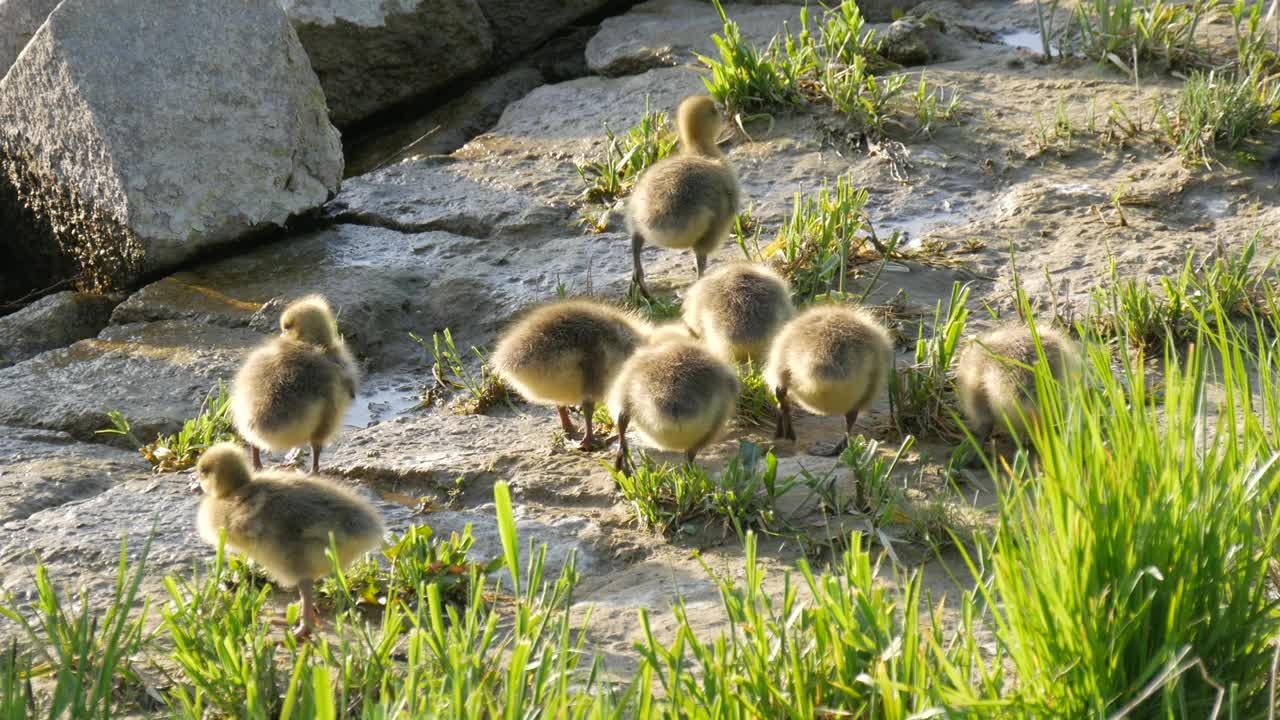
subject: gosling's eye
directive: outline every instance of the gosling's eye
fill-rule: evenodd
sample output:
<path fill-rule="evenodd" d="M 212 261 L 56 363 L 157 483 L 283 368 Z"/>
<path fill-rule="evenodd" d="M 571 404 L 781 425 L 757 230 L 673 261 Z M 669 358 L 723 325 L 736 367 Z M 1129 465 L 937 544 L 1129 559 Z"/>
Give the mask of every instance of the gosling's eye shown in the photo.
<path fill-rule="evenodd" d="M 293 328 L 294 324 L 291 320 L 290 322 L 286 322 L 283 327 L 287 330 Z"/>

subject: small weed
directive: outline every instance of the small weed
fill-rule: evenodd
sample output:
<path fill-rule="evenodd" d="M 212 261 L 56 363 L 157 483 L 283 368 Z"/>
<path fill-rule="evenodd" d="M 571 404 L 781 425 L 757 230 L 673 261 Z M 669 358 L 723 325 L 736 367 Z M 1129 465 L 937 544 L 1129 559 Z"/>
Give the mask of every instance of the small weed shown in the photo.
<path fill-rule="evenodd" d="M 727 464 L 718 481 L 713 481 L 702 467 L 688 463 L 675 466 L 667 464 L 659 465 L 642 452 L 630 476 L 614 471 L 613 476 L 626 500 L 632 504 L 641 525 L 665 534 L 682 531 L 696 531 L 692 524 L 696 519 L 709 523 L 719 520 L 726 531 L 731 528 L 740 536 L 750 527 L 769 532 L 783 526 L 774 509 L 776 501 L 781 495 L 802 483 L 795 478 L 777 479 L 775 456 L 750 443 L 743 442 L 737 455 Z"/>
<path fill-rule="evenodd" d="M 446 328 L 442 333 L 433 333 L 432 345 L 428 346 L 423 338 L 411 332 L 409 336 L 423 348 L 431 351 L 434 359 L 433 374 L 437 388 L 446 388 L 465 391 L 466 397 L 454 402 L 454 408 L 462 414 L 482 414 L 501 402 L 511 405 L 510 391 L 499 377 L 491 370 L 484 354 L 474 346 L 470 349 L 479 361 L 478 374 L 468 370 L 453 341 L 450 330 Z"/>
<path fill-rule="evenodd" d="M 777 237 L 762 253 L 763 257 L 772 262 L 791 283 L 793 298 L 798 305 L 807 305 L 823 293 L 844 293 L 846 279 L 856 255 L 867 241 L 866 237 L 860 238 L 856 235 L 867 227 L 864 208 L 869 195 L 865 189 L 856 189 L 847 175 L 838 177 L 834 194 L 826 182 L 818 193 L 803 197 L 798 193 L 794 197 L 792 213 L 780 229 Z"/>
<path fill-rule="evenodd" d="M 650 166 L 673 153 L 677 145 L 677 138 L 665 113 L 650 111 L 646 97 L 646 110 L 639 123 L 621 136 L 616 135 L 605 122 L 606 145 L 603 157 L 599 160 L 573 164 L 586 187 L 582 197 L 586 203 L 608 205 L 628 192 L 642 173 Z"/>
<path fill-rule="evenodd" d="M 220 442 L 234 441 L 238 439 L 230 413 L 230 395 L 224 384 L 220 382 L 216 388 L 210 390 L 202 402 L 196 417 L 185 422 L 182 429 L 176 435 L 161 435 L 153 442 L 140 447 L 139 451 L 152 466 L 156 473 L 176 472 L 193 467 L 204 450 Z M 107 413 L 112 426 L 96 432 L 124 436 L 132 442 L 138 442 L 126 417 L 117 410 Z"/>
<path fill-rule="evenodd" d="M 762 374 L 762 368 L 749 361 L 737 367 L 740 390 L 737 402 L 736 416 L 745 423 L 763 427 L 771 427 L 776 419 L 776 398 Z"/>
<path fill-rule="evenodd" d="M 957 282 L 953 286 L 945 311 L 941 300 L 936 307 L 931 334 L 926 337 L 923 322 L 919 325 L 913 364 L 889 374 L 889 396 L 892 417 L 898 432 L 903 435 L 933 434 L 953 440 L 961 435 L 955 421 L 955 392 L 951 369 L 959 349 L 960 339 L 964 332 L 968 313 L 966 306 L 970 289 Z"/>
<path fill-rule="evenodd" d="M 455 532 L 445 539 L 437 538 L 429 526 L 414 525 L 383 549 L 382 555 L 390 564 L 386 566 L 371 558 L 359 561 L 344 571 L 345 593 L 338 587 L 338 580 L 333 577 L 326 578 L 317 589 L 319 596 L 331 598 L 345 594 L 358 603 L 375 606 L 384 606 L 391 600 L 410 600 L 423 586 L 433 584 L 438 587 L 443 598 L 452 602 L 464 602 L 470 592 L 469 581 L 473 566 L 484 576 L 496 569 L 500 561 L 494 560 L 487 563 L 474 563 L 467 556 L 474 542 L 469 523 L 460 535 Z"/>

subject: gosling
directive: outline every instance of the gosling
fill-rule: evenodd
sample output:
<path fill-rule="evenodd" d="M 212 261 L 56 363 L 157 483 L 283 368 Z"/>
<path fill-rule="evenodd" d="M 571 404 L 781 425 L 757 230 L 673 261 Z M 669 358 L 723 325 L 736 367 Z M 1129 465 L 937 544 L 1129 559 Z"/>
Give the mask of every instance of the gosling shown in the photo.
<path fill-rule="evenodd" d="M 1030 328 L 1020 325 L 1013 325 L 991 331 L 972 340 L 958 361 L 956 375 L 958 392 L 969 431 L 980 444 L 991 438 L 997 422 L 1004 423 L 1012 434 L 1020 435 L 1039 415 L 1034 368 L 1040 359 Z M 1077 345 L 1054 328 L 1037 328 L 1045 358 L 1054 379 L 1060 382 L 1078 367 L 1079 355 Z"/>
<path fill-rule="evenodd" d="M 294 635 L 303 640 L 320 621 L 313 599 L 313 583 L 331 571 L 326 552 L 332 535 L 339 566 L 346 568 L 354 559 L 380 546 L 386 530 L 381 515 L 367 500 L 322 478 L 276 471 L 253 474 L 243 452 L 232 443 L 222 443 L 207 450 L 196 465 L 203 497 L 198 511 L 198 530 L 203 541 L 216 546 L 224 530 L 226 547 L 255 561 L 279 584 L 297 587 L 301 601 L 302 620 Z"/>
<path fill-rule="evenodd" d="M 886 329 L 864 310 L 842 305 L 824 305 L 808 308 L 784 327 L 774 340 L 764 374 L 766 380 L 774 390 L 779 409 L 775 433 L 776 438 L 796 439 L 791 410 L 792 401 L 818 415 L 844 415 L 846 433 L 836 444 L 815 445 L 810 451 L 814 455 L 831 456 L 843 453 L 860 412 L 866 409 L 884 386 L 893 363 L 893 344 Z"/>
<path fill-rule="evenodd" d="M 581 405 L 586 431 L 578 447 L 586 452 L 596 445 L 592 417 L 597 401 L 603 401 L 625 361 L 643 344 L 647 329 L 641 321 L 611 306 L 583 300 L 558 301 L 537 308 L 518 321 L 505 332 L 491 358 L 493 366 L 502 379 L 529 401 L 556 406 L 564 432 L 570 437 L 577 433 L 568 415 L 568 405 Z"/>
<path fill-rule="evenodd" d="M 772 339 L 795 314 L 788 283 L 777 273 L 761 263 L 735 262 L 716 269 L 698 281 L 687 291 L 683 306 L 683 320 L 692 333 L 703 340 L 714 353 L 732 362 L 762 361 L 766 358 Z"/>
<path fill-rule="evenodd" d="M 321 448 L 332 440 L 340 426 L 341 420 L 356 395 L 359 368 L 339 335 L 332 312 L 323 297 L 313 294 L 287 306 L 280 320 L 282 337 L 272 339 L 251 354 L 236 376 L 232 389 L 232 416 L 238 432 L 252 445 L 253 469 L 262 469 L 260 448 L 276 451 L 287 450 L 309 443 L 312 450 L 312 473 L 319 473 Z"/>
<path fill-rule="evenodd" d="M 676 333 L 658 331 L 652 343 L 639 350 L 624 366 L 610 395 L 609 410 L 616 420 L 619 448 L 615 462 L 615 470 L 629 474 L 631 469 L 626 433 L 632 420 L 640 432 L 654 445 L 665 450 L 683 451 L 689 463 L 694 462 L 698 451 L 714 440 L 734 413 L 739 387 L 734 369 L 691 339 L 680 339 Z"/>
<path fill-rule="evenodd" d="M 641 253 L 646 240 L 671 249 L 693 249 L 699 278 L 705 270 L 707 256 L 723 244 L 734 222 L 739 202 L 739 185 L 733 169 L 722 156 L 716 142 L 722 120 L 710 97 L 692 96 L 685 99 L 678 108 L 677 123 L 681 145 L 681 153 L 655 163 L 639 178 L 627 206 L 627 222 L 632 241 L 633 265 L 633 282 L 644 297 L 652 299 L 644 281 Z"/>

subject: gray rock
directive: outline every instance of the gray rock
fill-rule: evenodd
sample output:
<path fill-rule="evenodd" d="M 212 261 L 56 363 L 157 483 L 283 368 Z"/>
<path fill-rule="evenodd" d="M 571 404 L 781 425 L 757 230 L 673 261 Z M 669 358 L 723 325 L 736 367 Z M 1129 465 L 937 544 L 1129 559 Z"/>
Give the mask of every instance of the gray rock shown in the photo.
<path fill-rule="evenodd" d="M 376 138 L 362 142 L 358 155 L 348 155 L 348 173 L 362 175 L 409 157 L 448 154 L 461 147 L 473 138 L 491 128 L 508 105 L 544 83 L 543 74 L 532 68 L 521 68 L 480 82 L 460 97 L 415 119 L 397 124 L 395 128 Z"/>
<path fill-rule="evenodd" d="M 926 35 L 934 31 L 921 19 L 907 16 L 892 23 L 882 36 L 881 53 L 886 59 L 904 66 L 926 65 L 934 59 Z"/>
<path fill-rule="evenodd" d="M 650 0 L 633 7 L 628 13 L 603 20 L 599 31 L 589 42 L 586 49 L 587 63 L 592 72 L 609 76 L 636 74 L 651 68 L 697 62 L 697 55 L 719 57 L 711 35 L 721 34 L 723 25 L 713 5 L 695 0 Z M 783 30 L 785 21 L 793 33 L 799 31 L 800 5 L 733 5 L 725 9 L 728 15 L 738 25 L 744 38 L 752 45 L 763 48 Z"/>
<path fill-rule="evenodd" d="M 0 427 L 0 502 L 0 527 L 12 521 L 24 519 L 37 512 L 100 493 L 123 479 L 147 474 L 147 463 L 136 453 L 104 446 L 78 443 L 64 432 Z"/>
<path fill-rule="evenodd" d="M 496 65 L 501 65 L 524 55 L 540 45 L 561 29 L 584 17 L 605 7 L 610 0 L 477 0 L 492 29 L 494 40 L 492 61 Z"/>
<path fill-rule="evenodd" d="M 187 474 L 145 475 L 120 482 L 93 496 L 34 513 L 27 518 L 6 523 L 0 536 L 0 593 L 11 592 L 16 605 L 35 599 L 34 574 L 37 562 L 42 562 L 65 600 L 70 601 L 82 590 L 88 594 L 92 608 L 103 608 L 111 599 L 123 539 L 127 542 L 127 556 L 132 566 L 139 559 L 149 536 L 153 536 L 142 591 L 160 601 L 164 596 L 162 581 L 166 574 L 189 575 L 196 559 L 212 558 L 212 551 L 198 539 L 195 522 L 196 503 Z"/>
<path fill-rule="evenodd" d="M 147 442 L 160 433 L 176 433 L 187 419 L 193 417 L 209 391 L 221 380 L 229 381 L 245 352 L 261 340 L 261 335 L 246 328 L 230 329 L 201 323 L 170 321 L 109 326 L 98 337 L 53 350 L 0 371 L 0 424 L 61 430 L 80 440 L 103 442 L 107 437 L 94 432 L 108 426 L 107 412 L 120 410 L 132 423 L 135 436 Z"/>
<path fill-rule="evenodd" d="M 66 0 L 52 13 L 0 85 L 0 225 L 10 230 L 0 242 L 0 252 L 16 260 L 6 270 L 15 286 L 42 287 L 67 277 L 90 289 L 127 285 L 141 275 L 169 268 L 203 251 L 285 223 L 289 218 L 320 205 L 336 192 L 343 165 L 338 134 L 328 122 L 323 95 L 304 51 L 278 4 L 270 0 L 228 4 L 164 0 Z"/>
<path fill-rule="evenodd" d="M 488 63 L 495 43 L 489 25 L 476 0 L 361 0 L 357 2 L 339 2 L 335 0 L 284 0 L 284 5 L 324 89 L 333 122 L 342 127 L 473 74 Z"/>
<path fill-rule="evenodd" d="M 0 79 L 4 75 L 41 25 L 61 0 L 0 0 Z"/>
<path fill-rule="evenodd" d="M 904 13 L 925 1 L 923 0 L 855 0 L 865 19 L 871 22 L 888 22 L 894 20 L 895 13 Z"/>
<path fill-rule="evenodd" d="M 462 165 L 455 162 L 424 159 L 404 162 L 346 182 L 343 190 L 326 208 L 326 212 L 340 222 L 354 222 L 391 228 L 406 232 L 442 230 L 473 237 L 486 237 L 500 230 L 519 229 L 542 223 L 567 222 L 567 214 L 535 201 L 528 196 L 471 180 L 464 174 Z"/>
<path fill-rule="evenodd" d="M 410 331 L 426 335 L 451 323 L 471 323 L 494 312 L 482 264 L 444 268 L 431 262 L 442 253 L 454 257 L 474 257 L 484 242 L 445 233 L 414 234 L 345 223 L 157 281 L 143 288 L 119 307 L 115 316 L 116 322 L 160 320 L 195 331 L 202 327 L 248 328 L 265 334 L 278 332 L 278 316 L 287 301 L 309 293 L 323 292 L 337 312 L 339 327 L 349 345 L 371 371 L 423 359 L 423 351 L 407 337 Z"/>
<path fill-rule="evenodd" d="M 78 340 L 93 337 L 106 326 L 118 299 L 111 296 L 65 291 L 42 298 L 16 313 L 0 318 L 0 367 L 5 367 L 48 350 L 66 346 Z"/>

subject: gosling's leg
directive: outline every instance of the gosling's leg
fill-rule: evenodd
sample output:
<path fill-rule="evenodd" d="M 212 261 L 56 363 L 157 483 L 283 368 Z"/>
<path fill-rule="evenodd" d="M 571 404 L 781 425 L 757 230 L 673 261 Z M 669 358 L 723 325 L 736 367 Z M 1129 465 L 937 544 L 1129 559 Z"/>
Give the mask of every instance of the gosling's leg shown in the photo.
<path fill-rule="evenodd" d="M 298 587 L 301 600 L 301 619 L 298 627 L 293 634 L 298 641 L 305 641 L 310 635 L 312 627 L 320 625 L 320 616 L 315 607 L 313 593 L 313 582 L 309 579 L 299 580 Z"/>
<path fill-rule="evenodd" d="M 989 450 L 992 456 L 995 456 L 994 431 L 994 419 L 988 418 L 981 422 L 977 427 L 973 428 L 972 433 L 975 445 L 978 451 L 968 458 L 966 466 L 974 468 L 983 464 L 983 453 Z"/>
<path fill-rule="evenodd" d="M 571 436 L 577 432 L 569 416 L 568 408 L 565 406 L 557 406 L 557 408 L 564 433 L 568 436 Z"/>
<path fill-rule="evenodd" d="M 260 454 L 260 449 L 255 445 L 252 446 L 252 462 L 254 470 L 262 470 L 262 464 Z"/>
<path fill-rule="evenodd" d="M 653 300 L 644 282 L 644 274 L 641 262 L 641 253 L 644 243 L 644 237 L 637 231 L 632 233 L 633 275 L 633 284 L 637 286 L 640 293 L 647 300 Z"/>
<path fill-rule="evenodd" d="M 689 465 L 694 465 L 698 451 L 697 447 L 686 451 L 686 460 Z"/>
<path fill-rule="evenodd" d="M 796 440 L 796 435 L 793 426 L 790 405 L 787 397 L 788 391 L 787 386 L 780 386 L 775 389 L 775 395 L 778 401 L 778 415 L 775 428 L 775 439 L 781 439 Z"/>
<path fill-rule="evenodd" d="M 853 410 L 845 415 L 845 434 L 839 441 L 833 444 L 829 443 L 823 443 L 815 444 L 810 450 L 810 454 L 817 456 L 821 456 L 828 457 L 840 455 L 848 446 L 849 438 L 853 431 L 853 427 L 859 414 L 857 410 Z"/>
<path fill-rule="evenodd" d="M 321 445 L 318 443 L 314 442 L 311 444 L 312 454 L 312 474 L 318 474 L 320 470 L 320 463 Z"/>
<path fill-rule="evenodd" d="M 700 252 L 695 252 L 695 265 L 698 279 L 702 277 L 706 268 L 707 258 L 706 253 Z"/>
<path fill-rule="evenodd" d="M 579 445 L 579 449 L 583 451 L 590 451 L 594 449 L 595 444 L 595 440 L 593 424 L 594 402 L 590 400 L 585 400 L 582 404 L 582 411 L 584 416 L 585 428 L 584 436 Z"/>
<path fill-rule="evenodd" d="M 629 454 L 629 447 L 627 443 L 626 434 L 629 423 L 629 413 L 625 412 L 620 413 L 616 422 L 619 441 L 619 449 L 615 460 L 614 469 L 629 476 L 631 472 Z"/>

